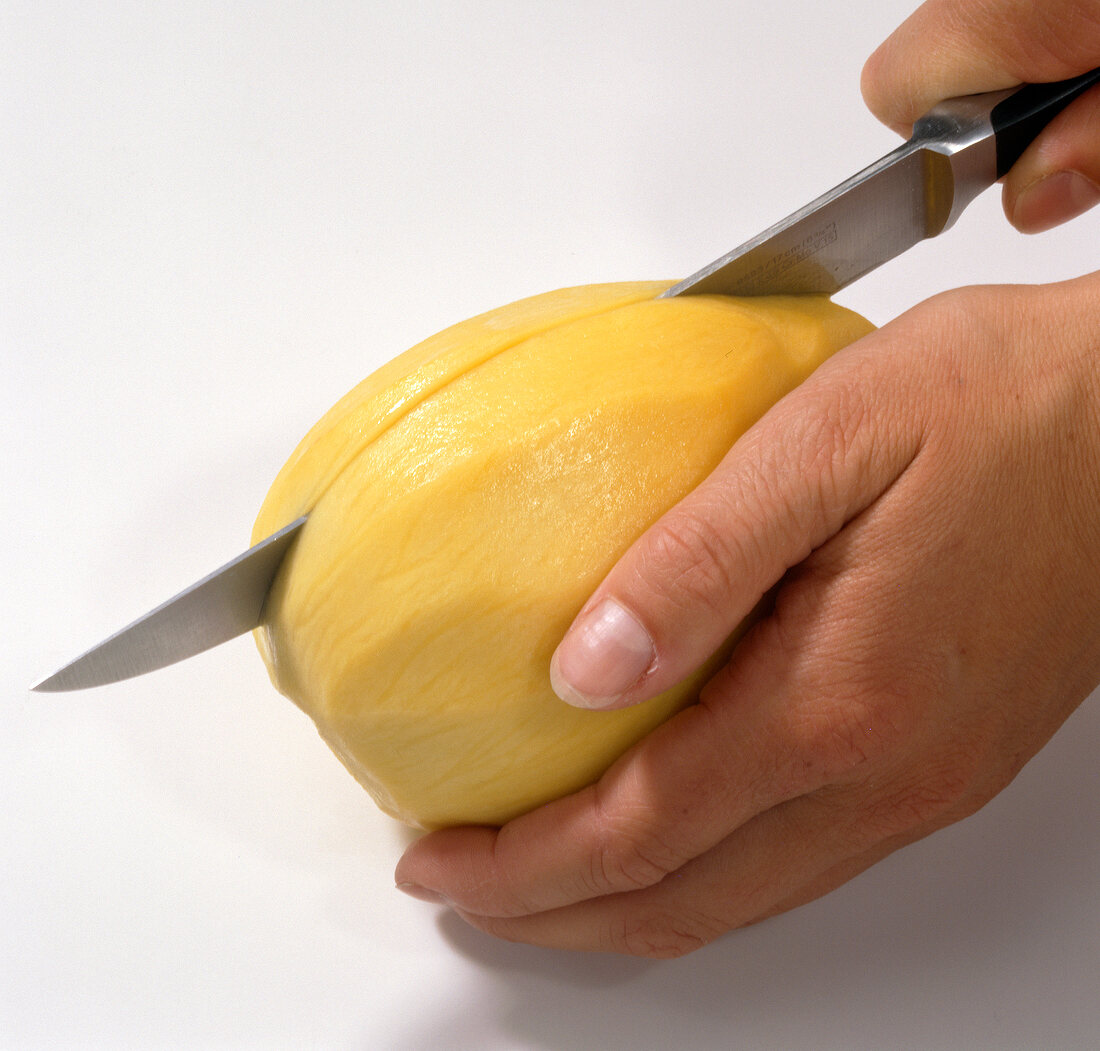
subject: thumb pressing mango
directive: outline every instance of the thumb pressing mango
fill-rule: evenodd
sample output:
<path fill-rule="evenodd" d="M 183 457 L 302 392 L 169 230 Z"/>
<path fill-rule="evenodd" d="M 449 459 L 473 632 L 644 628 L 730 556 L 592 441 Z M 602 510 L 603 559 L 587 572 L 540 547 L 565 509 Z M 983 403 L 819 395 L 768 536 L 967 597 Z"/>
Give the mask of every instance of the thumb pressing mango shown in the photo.
<path fill-rule="evenodd" d="M 612 712 L 580 711 L 556 699 L 547 677 L 551 653 L 592 590 L 635 538 L 711 471 L 741 433 L 833 352 L 871 329 L 865 320 L 823 298 L 690 296 L 658 300 L 662 283 L 628 283 L 567 289 L 529 298 L 450 327 L 383 366 L 338 402 L 308 433 L 275 480 L 254 527 L 257 540 L 305 512 L 310 514 L 269 595 L 268 622 L 256 635 L 274 685 L 312 717 L 325 741 L 384 810 L 410 825 L 495 824 L 591 783 L 634 742 L 693 699 L 712 667 L 648 703 Z"/>

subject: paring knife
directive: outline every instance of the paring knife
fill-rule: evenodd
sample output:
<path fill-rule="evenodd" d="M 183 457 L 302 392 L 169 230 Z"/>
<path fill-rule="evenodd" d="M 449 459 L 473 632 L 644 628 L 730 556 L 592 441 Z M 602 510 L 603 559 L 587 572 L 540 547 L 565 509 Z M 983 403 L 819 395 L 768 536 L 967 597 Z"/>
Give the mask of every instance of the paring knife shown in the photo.
<path fill-rule="evenodd" d="M 814 293 L 831 295 L 920 241 L 946 231 L 977 195 L 1003 177 L 1047 123 L 1075 98 L 1100 82 L 1100 68 L 1070 80 L 959 98 L 938 105 L 916 123 L 908 141 L 872 165 L 663 293 L 663 297 L 694 294 L 758 295 Z M 31 687 L 39 691 L 64 691 L 108 684 L 151 671 L 199 653 L 262 625 L 266 597 L 284 556 L 307 519 L 301 517 Z"/>

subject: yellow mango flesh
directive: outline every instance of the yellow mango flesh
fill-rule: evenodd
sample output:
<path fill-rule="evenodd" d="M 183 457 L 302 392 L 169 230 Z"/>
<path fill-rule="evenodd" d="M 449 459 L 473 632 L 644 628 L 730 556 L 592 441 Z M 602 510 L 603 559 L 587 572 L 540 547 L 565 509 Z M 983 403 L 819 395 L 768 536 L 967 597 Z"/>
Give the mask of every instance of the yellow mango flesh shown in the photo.
<path fill-rule="evenodd" d="M 664 283 L 629 283 L 560 290 L 511 304 L 447 329 L 385 365 L 343 398 L 305 437 L 272 486 L 254 528 L 259 540 L 306 511 L 310 517 L 281 569 L 268 601 L 268 623 L 256 636 L 274 684 L 312 717 L 325 741 L 386 812 L 415 827 L 498 823 L 591 783 L 634 742 L 694 698 L 710 668 L 650 702 L 611 713 L 575 710 L 555 697 L 547 679 L 550 654 L 592 590 L 635 538 L 711 471 L 741 433 L 835 350 L 870 330 L 867 321 L 821 297 L 738 300 L 710 295 L 656 299 Z"/>

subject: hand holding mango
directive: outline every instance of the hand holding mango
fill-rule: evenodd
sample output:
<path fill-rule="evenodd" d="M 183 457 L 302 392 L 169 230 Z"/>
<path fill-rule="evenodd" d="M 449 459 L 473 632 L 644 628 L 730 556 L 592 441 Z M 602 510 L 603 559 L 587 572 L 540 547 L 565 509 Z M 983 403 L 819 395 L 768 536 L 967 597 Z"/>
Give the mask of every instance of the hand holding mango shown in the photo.
<path fill-rule="evenodd" d="M 636 541 L 596 587 L 553 658 L 555 686 L 574 704 L 628 711 L 697 672 L 765 592 L 774 587 L 774 607 L 745 636 L 692 703 L 655 728 L 592 785 L 494 829 L 447 829 L 418 840 L 398 865 L 397 883 L 415 896 L 446 902 L 470 923 L 499 937 L 550 946 L 664 956 L 681 955 L 728 931 L 815 899 L 897 849 L 975 811 L 1002 789 L 1100 681 L 1100 273 L 1053 286 L 969 289 L 938 296 L 835 354 L 740 437 L 712 473 Z M 868 64 L 864 90 L 878 113 L 899 127 L 940 97 L 1080 74 L 1100 63 L 1100 26 L 1095 6 L 1059 0 L 1026 6 L 1015 0 L 932 0 Z M 1100 197 L 1100 90 L 1070 105 L 1023 156 L 1005 181 L 1006 211 L 1021 229 L 1039 229 L 1076 214 Z"/>

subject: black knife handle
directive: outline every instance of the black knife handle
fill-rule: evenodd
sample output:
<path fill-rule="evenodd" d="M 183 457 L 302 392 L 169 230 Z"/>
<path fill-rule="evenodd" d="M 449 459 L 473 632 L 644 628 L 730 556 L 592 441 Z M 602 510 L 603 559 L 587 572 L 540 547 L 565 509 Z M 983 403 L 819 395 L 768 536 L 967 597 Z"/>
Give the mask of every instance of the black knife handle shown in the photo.
<path fill-rule="evenodd" d="M 1090 88 L 1100 83 L 1100 67 L 1076 77 L 1055 83 L 1026 85 L 994 107 L 990 114 L 996 144 L 997 178 L 1003 177 L 1015 163 L 1024 151 L 1054 117 L 1072 101 Z"/>

